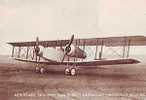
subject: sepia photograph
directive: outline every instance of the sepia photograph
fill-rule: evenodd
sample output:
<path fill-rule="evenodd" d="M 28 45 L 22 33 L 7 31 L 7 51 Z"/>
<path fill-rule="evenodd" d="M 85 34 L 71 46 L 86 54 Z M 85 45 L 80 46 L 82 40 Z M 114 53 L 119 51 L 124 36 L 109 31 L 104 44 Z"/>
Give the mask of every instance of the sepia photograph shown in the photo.
<path fill-rule="evenodd" d="M 0 99 L 3 100 L 146 100 L 146 0 L 0 0 Z"/>

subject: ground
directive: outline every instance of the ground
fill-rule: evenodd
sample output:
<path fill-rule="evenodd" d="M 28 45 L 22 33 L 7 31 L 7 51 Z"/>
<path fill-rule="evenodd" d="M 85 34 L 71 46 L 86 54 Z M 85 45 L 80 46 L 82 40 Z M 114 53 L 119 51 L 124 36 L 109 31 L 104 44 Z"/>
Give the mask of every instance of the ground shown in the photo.
<path fill-rule="evenodd" d="M 58 100 L 111 100 L 145 100 L 146 98 L 146 64 L 144 63 L 128 65 L 105 66 L 91 66 L 87 68 L 85 68 L 79 69 L 78 74 L 77 76 L 65 76 L 64 74 L 64 70 L 65 66 L 55 66 L 51 65 L 47 66 L 47 72 L 44 74 L 39 74 L 34 72 L 35 65 L 33 64 L 28 63 L 24 63 L 12 60 L 12 58 L 5 56 L 1 56 L 0 61 L 0 98 L 3 100 Z"/>

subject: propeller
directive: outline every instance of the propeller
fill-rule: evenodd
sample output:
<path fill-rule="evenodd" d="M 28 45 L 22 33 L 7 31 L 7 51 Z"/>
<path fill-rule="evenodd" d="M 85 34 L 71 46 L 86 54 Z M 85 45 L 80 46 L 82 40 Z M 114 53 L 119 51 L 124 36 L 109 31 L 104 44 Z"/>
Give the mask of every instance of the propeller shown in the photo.
<path fill-rule="evenodd" d="M 71 45 L 74 39 L 74 34 L 73 34 L 69 42 L 65 48 L 64 52 L 65 52 L 61 62 L 63 62 L 65 58 L 65 57 L 71 50 Z"/>
<path fill-rule="evenodd" d="M 36 40 L 35 51 L 34 49 L 36 57 L 36 62 L 37 60 L 37 56 L 38 58 L 40 50 L 39 43 L 39 38 L 37 36 Z"/>

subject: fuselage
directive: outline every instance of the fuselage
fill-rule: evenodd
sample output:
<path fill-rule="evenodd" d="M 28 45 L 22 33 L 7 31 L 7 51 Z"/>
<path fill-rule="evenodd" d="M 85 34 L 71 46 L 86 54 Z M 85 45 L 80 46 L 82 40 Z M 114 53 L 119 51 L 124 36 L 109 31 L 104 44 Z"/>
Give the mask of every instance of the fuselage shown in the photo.
<path fill-rule="evenodd" d="M 41 47 L 43 48 L 40 47 L 40 54 L 41 52 L 43 57 L 57 61 L 61 61 L 63 57 L 64 53 L 64 48 L 59 48 L 61 47 L 55 48 L 45 48 Z M 86 54 L 83 50 L 78 47 L 76 47 L 73 45 L 71 45 L 71 49 L 69 53 L 68 51 L 66 58 L 70 57 L 68 58 L 72 59 L 70 58 L 76 58 L 85 59 L 86 58 Z"/>

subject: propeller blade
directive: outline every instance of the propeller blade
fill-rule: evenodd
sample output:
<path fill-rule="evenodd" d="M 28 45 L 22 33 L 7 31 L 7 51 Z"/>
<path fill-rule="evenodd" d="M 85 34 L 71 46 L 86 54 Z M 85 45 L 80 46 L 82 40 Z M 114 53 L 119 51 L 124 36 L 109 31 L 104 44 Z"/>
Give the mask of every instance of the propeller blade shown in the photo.
<path fill-rule="evenodd" d="M 70 47 L 74 39 L 74 34 L 73 34 L 67 46 L 66 46 L 64 55 L 61 62 L 63 62 L 65 58 L 65 56 L 66 56 L 69 51 L 70 53 L 71 48 L 72 47 Z"/>
<path fill-rule="evenodd" d="M 35 50 L 35 54 L 36 60 L 35 58 L 36 62 L 37 62 L 39 54 L 40 49 L 39 46 L 39 38 L 37 36 L 36 40 L 36 44 L 34 50 Z"/>
<path fill-rule="evenodd" d="M 74 34 L 73 34 L 68 45 L 69 47 L 71 45 L 74 39 Z"/>
<path fill-rule="evenodd" d="M 63 62 L 67 53 L 65 53 L 63 57 L 61 62 Z"/>
<path fill-rule="evenodd" d="M 39 38 L 37 36 L 36 41 L 36 46 L 39 46 Z"/>

